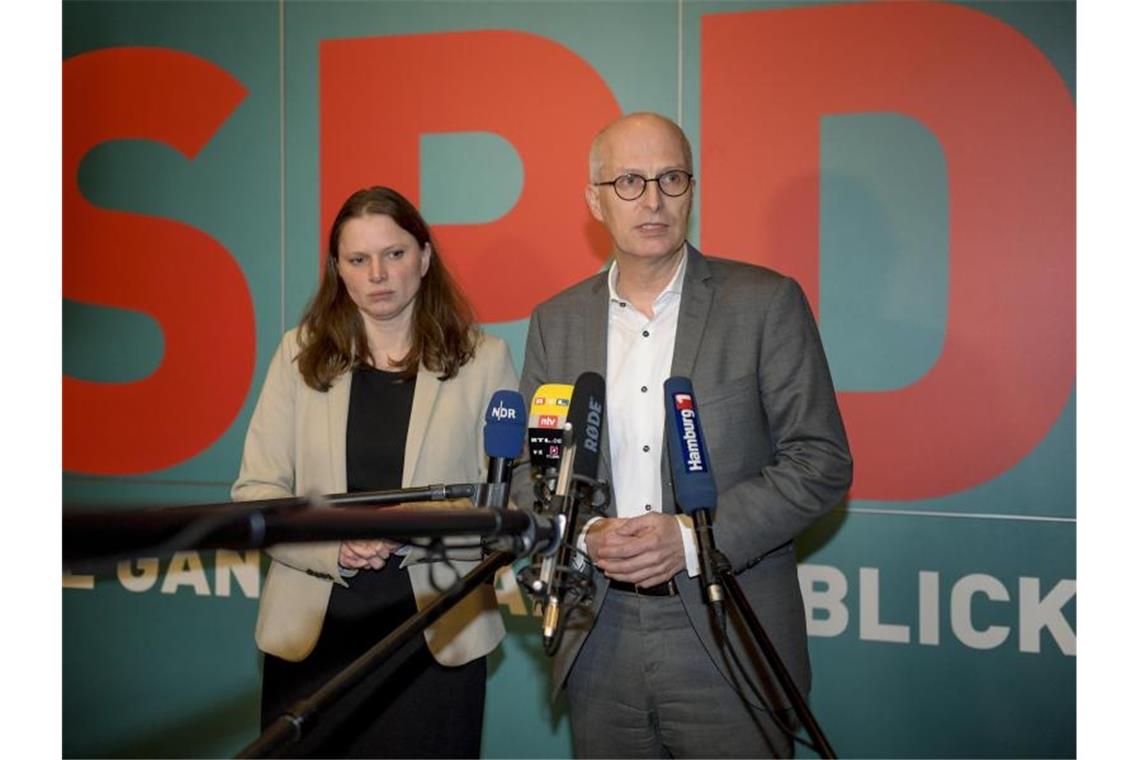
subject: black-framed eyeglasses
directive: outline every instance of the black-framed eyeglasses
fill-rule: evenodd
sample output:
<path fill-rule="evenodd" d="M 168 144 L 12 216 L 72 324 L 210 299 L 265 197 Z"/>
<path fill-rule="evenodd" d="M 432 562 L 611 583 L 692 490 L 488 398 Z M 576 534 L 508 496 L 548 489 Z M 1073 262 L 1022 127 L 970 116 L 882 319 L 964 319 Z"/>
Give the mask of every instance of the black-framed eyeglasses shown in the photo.
<path fill-rule="evenodd" d="M 612 181 L 592 183 L 596 186 L 611 185 L 619 198 L 628 201 L 636 200 L 644 194 L 649 182 L 656 182 L 660 191 L 667 196 L 676 197 L 683 195 L 690 187 L 693 175 L 689 172 L 678 169 L 674 169 L 662 173 L 653 178 L 647 178 L 639 174 L 631 173 L 622 174 Z"/>

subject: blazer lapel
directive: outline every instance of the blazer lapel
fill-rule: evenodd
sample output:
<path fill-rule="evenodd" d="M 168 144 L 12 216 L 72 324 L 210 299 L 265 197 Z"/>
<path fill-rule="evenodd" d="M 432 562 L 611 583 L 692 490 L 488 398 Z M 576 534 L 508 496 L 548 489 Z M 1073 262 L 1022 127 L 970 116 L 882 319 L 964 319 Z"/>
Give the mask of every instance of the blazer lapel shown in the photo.
<path fill-rule="evenodd" d="M 583 347 L 584 353 L 582 365 L 585 371 L 595 371 L 605 379 L 607 372 L 607 359 L 609 298 L 608 273 L 608 266 L 597 278 L 591 290 L 591 304 L 583 310 Z M 601 452 L 598 479 L 612 482 L 609 446 L 608 426 L 603 423 L 600 441 Z M 569 382 L 574 382 L 578 378 L 572 378 Z"/>
<path fill-rule="evenodd" d="M 582 312 L 582 332 L 581 339 L 582 354 L 579 364 L 583 371 L 593 371 L 605 376 L 607 357 L 607 331 L 609 300 L 609 293 L 607 281 L 608 269 L 598 275 L 589 291 L 589 300 Z M 577 378 L 568 379 L 572 384 Z"/>
<path fill-rule="evenodd" d="M 332 381 L 330 388 L 324 395 L 327 406 L 326 418 L 329 440 L 326 449 L 328 456 L 327 468 L 330 473 L 333 493 L 343 493 L 347 491 L 346 453 L 347 420 L 349 408 L 352 370 L 340 375 Z"/>
<path fill-rule="evenodd" d="M 714 291 L 710 281 L 711 275 L 705 257 L 690 244 L 682 292 L 671 372 L 671 376 L 682 376 L 691 378 L 711 308 Z"/>
<path fill-rule="evenodd" d="M 441 384 L 437 375 L 421 365 L 416 376 L 412 407 L 407 434 L 402 479 L 402 486 L 408 488 L 414 481 L 415 471 L 426 434 L 428 425 Z"/>
<path fill-rule="evenodd" d="M 671 376 L 683 376 L 691 379 L 711 308 L 714 292 L 706 259 L 696 248 L 690 245 L 687 259 L 671 368 Z M 672 483 L 671 470 L 667 452 L 667 425 L 662 441 L 661 473 L 663 486 L 662 495 L 663 499 L 662 510 L 668 514 L 677 510 L 672 489 L 668 485 Z"/>

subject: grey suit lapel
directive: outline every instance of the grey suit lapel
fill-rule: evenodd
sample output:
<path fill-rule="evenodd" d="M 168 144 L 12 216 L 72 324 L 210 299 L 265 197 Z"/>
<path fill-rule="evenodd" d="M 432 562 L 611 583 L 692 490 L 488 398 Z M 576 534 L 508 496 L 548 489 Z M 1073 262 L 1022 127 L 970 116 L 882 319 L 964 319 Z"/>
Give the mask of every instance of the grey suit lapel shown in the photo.
<path fill-rule="evenodd" d="M 692 377 L 696 359 L 704 334 L 714 295 L 709 268 L 706 259 L 696 248 L 690 245 L 682 291 L 671 371 L 672 376 Z"/>
<path fill-rule="evenodd" d="M 609 294 L 607 274 L 603 273 L 596 280 L 589 292 L 591 301 L 589 307 L 583 310 L 583 371 L 593 371 L 605 377 L 607 366 L 607 336 L 609 301 Z M 570 383 L 577 379 L 571 378 Z"/>
<path fill-rule="evenodd" d="M 707 261 L 699 251 L 690 245 L 687 259 L 671 368 L 671 376 L 692 377 L 698 352 L 704 335 L 714 293 Z M 668 426 L 666 425 L 661 445 L 662 505 L 662 511 L 668 513 L 676 512 L 667 447 Z"/>
<path fill-rule="evenodd" d="M 608 275 L 609 267 L 597 278 L 590 291 L 592 303 L 583 312 L 583 349 L 584 353 L 582 366 L 584 371 L 595 371 L 605 379 L 607 375 L 607 363 L 609 296 Z M 598 479 L 612 482 L 608 427 L 603 423 L 600 444 L 601 452 Z M 569 382 L 574 382 L 578 378 L 572 378 Z"/>

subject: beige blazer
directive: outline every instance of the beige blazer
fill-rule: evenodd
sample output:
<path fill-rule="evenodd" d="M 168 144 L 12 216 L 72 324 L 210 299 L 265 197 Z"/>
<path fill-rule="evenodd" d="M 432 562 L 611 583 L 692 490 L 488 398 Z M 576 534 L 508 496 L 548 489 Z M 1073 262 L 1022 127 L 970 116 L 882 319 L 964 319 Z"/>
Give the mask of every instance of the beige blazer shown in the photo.
<path fill-rule="evenodd" d="M 296 329 L 286 333 L 272 360 L 247 433 L 239 476 L 230 493 L 235 501 L 299 495 L 341 493 L 346 490 L 346 433 L 352 374 L 341 375 L 325 393 L 306 386 L 294 361 L 299 350 Z M 517 388 L 517 376 L 506 343 L 492 336 L 483 336 L 473 359 L 447 382 L 421 367 L 417 377 L 406 443 L 402 487 L 484 481 L 487 475 L 482 439 L 484 411 L 495 390 Z M 339 542 L 276 545 L 267 551 L 272 560 L 261 595 L 255 637 L 259 649 L 290 661 L 303 660 L 313 649 L 319 637 L 333 584 L 347 585 L 338 568 Z M 493 651 L 505 633 L 493 588 L 484 584 L 425 631 L 427 645 L 439 664 L 458 666 Z M 444 588 L 457 577 L 442 562 L 427 563 L 423 551 L 414 549 L 400 564 L 408 571 L 418 607 L 422 608 L 437 596 L 430 575 Z M 477 559 L 452 561 L 460 574 L 474 568 Z M 467 499 L 438 506 L 448 508 L 471 505 Z"/>

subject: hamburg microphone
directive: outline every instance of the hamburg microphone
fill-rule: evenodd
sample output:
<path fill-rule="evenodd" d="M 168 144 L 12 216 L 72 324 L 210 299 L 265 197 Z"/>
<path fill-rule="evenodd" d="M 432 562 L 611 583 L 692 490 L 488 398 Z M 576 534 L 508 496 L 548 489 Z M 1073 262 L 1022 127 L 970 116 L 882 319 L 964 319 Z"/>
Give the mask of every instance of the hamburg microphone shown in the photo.
<path fill-rule="evenodd" d="M 580 375 L 574 385 L 568 413 L 565 435 L 566 445 L 563 450 L 555 493 L 551 501 L 551 511 L 563 527 L 563 538 L 554 556 L 544 557 L 540 577 L 546 597 L 543 622 L 544 645 L 549 655 L 557 647 L 560 609 L 565 593 L 565 583 L 554 578 L 557 573 L 565 574 L 571 560 L 573 536 L 581 493 L 581 482 L 596 480 L 600 458 L 600 444 L 605 405 L 605 379 L 595 372 L 585 372 Z"/>
<path fill-rule="evenodd" d="M 717 493 L 699 420 L 691 380 L 675 375 L 664 382 L 664 394 L 668 449 L 673 478 L 675 500 L 682 511 L 693 519 L 697 539 L 701 579 L 708 602 L 718 609 L 724 597 L 714 565 L 716 549 L 712 533 L 712 516 L 717 504 Z"/>
<path fill-rule="evenodd" d="M 488 487 L 479 491 L 474 502 L 476 507 L 506 507 L 508 502 L 512 463 L 521 454 L 526 430 L 525 407 L 521 394 L 512 390 L 499 390 L 494 393 L 485 414 L 485 424 L 483 432 L 484 449 L 489 459 L 487 483 Z"/>

